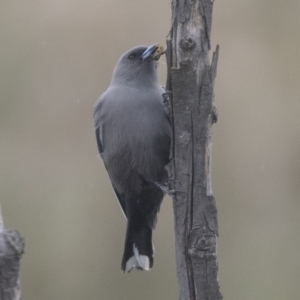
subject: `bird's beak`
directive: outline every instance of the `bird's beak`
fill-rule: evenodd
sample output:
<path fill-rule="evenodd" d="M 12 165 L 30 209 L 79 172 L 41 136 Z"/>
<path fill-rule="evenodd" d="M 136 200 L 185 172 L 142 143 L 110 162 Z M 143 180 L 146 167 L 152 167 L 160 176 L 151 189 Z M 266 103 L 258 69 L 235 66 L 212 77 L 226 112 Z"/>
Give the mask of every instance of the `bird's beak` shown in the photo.
<path fill-rule="evenodd" d="M 154 45 L 149 46 L 143 53 L 141 56 L 141 58 L 143 61 L 149 57 L 154 54 L 158 47 L 158 44 L 154 44 Z"/>

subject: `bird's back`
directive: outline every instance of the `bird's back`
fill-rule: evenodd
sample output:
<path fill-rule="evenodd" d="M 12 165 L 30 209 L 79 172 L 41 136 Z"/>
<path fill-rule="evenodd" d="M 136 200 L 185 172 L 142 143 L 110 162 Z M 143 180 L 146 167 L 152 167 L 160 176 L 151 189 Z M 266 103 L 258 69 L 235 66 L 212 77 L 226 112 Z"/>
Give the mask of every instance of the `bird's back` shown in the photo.
<path fill-rule="evenodd" d="M 127 180 L 136 182 L 138 174 L 142 176 L 144 180 L 152 182 L 163 180 L 160 178 L 164 173 L 163 168 L 168 163 L 171 131 L 170 124 L 162 103 L 164 90 L 159 86 L 144 89 L 142 94 L 140 90 L 127 86 L 117 87 L 112 86 L 102 95 L 96 104 L 95 109 L 95 126 L 101 128 L 103 145 L 102 157 L 107 168 L 110 176 L 117 185 L 119 184 L 121 189 L 123 185 L 128 186 Z"/>

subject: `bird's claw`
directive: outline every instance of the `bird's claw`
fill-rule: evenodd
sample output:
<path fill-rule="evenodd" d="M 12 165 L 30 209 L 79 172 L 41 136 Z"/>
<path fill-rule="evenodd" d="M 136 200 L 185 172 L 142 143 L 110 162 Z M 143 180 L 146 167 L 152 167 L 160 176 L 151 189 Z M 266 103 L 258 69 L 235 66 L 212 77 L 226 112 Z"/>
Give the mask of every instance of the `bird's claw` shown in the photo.
<path fill-rule="evenodd" d="M 160 184 L 161 183 L 155 182 L 155 183 L 165 194 L 169 194 L 168 195 L 172 196 L 177 192 L 173 189 L 170 189 L 168 186 Z"/>

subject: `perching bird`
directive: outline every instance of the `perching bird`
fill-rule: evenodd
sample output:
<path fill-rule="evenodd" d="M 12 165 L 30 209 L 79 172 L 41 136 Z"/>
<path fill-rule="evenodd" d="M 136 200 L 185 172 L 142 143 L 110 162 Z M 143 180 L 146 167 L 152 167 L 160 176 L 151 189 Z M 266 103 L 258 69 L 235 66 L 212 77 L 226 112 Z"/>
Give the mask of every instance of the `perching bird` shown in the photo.
<path fill-rule="evenodd" d="M 121 266 L 124 273 L 128 272 L 133 268 L 148 270 L 153 266 L 153 258 L 152 231 L 155 227 L 157 214 L 164 196 L 163 187 L 168 179 L 165 167 L 169 161 L 169 156 L 171 129 L 169 119 L 163 104 L 163 95 L 165 91 L 161 86 L 157 78 L 156 61 L 160 55 L 159 51 L 163 47 L 156 45 L 150 47 L 140 46 L 133 48 L 121 56 L 114 70 L 112 80 L 109 87 L 96 102 L 94 112 L 94 118 L 96 137 L 99 151 L 105 165 L 120 205 L 127 219 L 127 228 L 124 253 Z"/>

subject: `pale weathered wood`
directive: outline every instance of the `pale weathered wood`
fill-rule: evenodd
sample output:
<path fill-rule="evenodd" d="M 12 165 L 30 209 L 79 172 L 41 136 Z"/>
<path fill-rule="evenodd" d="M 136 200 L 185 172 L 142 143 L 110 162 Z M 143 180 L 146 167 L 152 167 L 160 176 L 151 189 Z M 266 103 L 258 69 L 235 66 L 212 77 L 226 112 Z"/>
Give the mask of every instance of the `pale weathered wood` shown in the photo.
<path fill-rule="evenodd" d="M 173 125 L 172 161 L 170 167 L 175 193 L 173 202 L 175 221 L 177 273 L 179 285 L 179 300 L 218 300 L 222 298 L 219 288 L 217 273 L 216 238 L 218 234 L 217 213 L 215 200 L 212 194 L 210 170 L 211 141 L 211 127 L 217 118 L 216 111 L 213 101 L 213 91 L 216 74 L 218 55 L 218 46 L 213 56 L 212 64 L 209 65 L 208 53 L 210 49 L 210 37 L 213 1 L 207 0 L 172 0 L 172 26 L 170 34 L 170 38 L 167 42 L 167 57 L 168 69 L 167 88 L 170 92 L 171 106 L 171 118 Z"/>
<path fill-rule="evenodd" d="M 17 231 L 7 230 L 4 228 L 4 224 L 0 205 L 0 300 L 21 300 L 20 284 L 19 277 L 20 261 L 21 257 L 24 252 L 24 243 L 23 239 Z"/>

